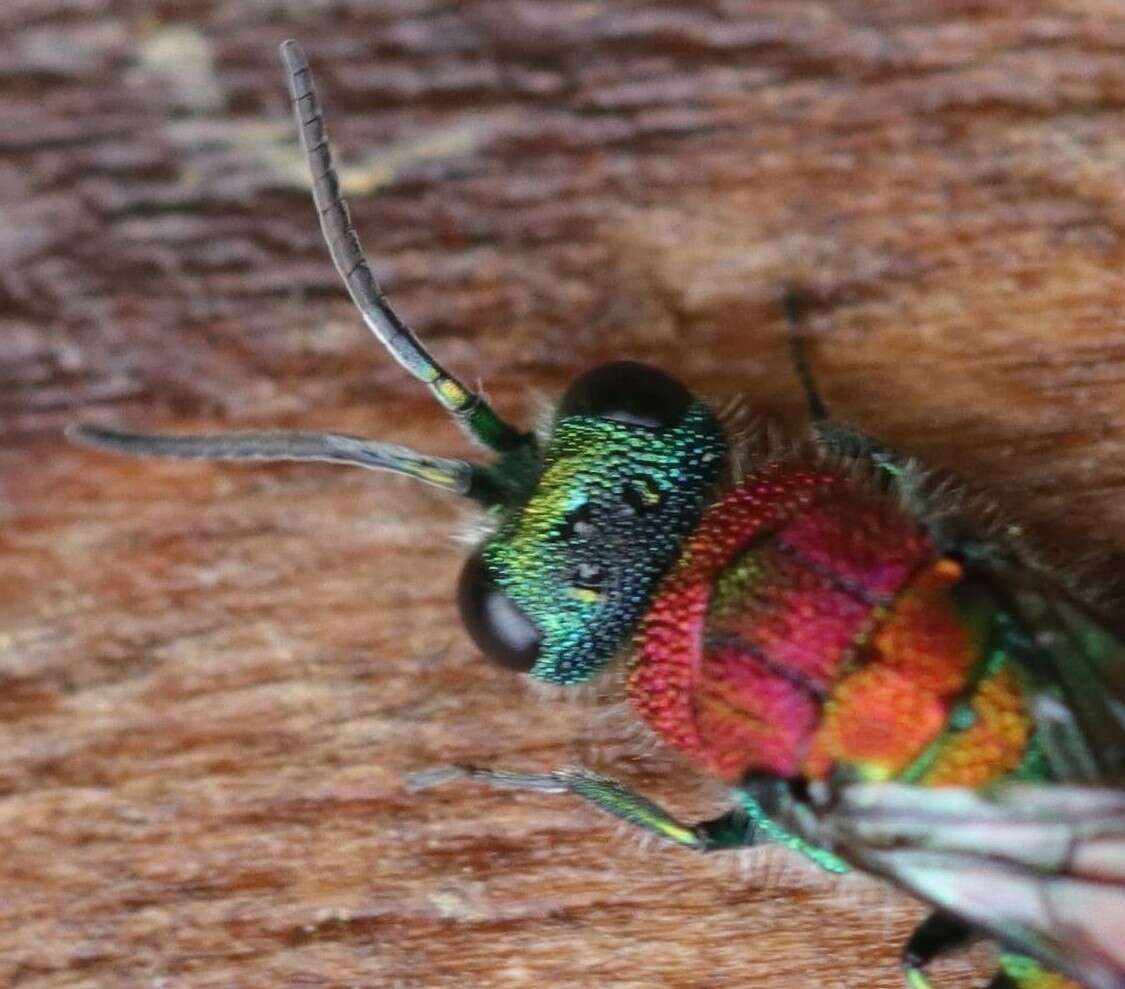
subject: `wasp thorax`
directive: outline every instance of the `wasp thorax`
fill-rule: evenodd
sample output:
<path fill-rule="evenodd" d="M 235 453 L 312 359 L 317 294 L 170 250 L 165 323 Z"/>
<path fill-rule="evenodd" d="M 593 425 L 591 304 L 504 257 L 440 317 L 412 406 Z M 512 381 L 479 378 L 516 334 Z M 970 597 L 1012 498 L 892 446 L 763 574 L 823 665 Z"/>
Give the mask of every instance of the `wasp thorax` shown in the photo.
<path fill-rule="evenodd" d="M 462 582 L 462 613 L 475 642 L 502 666 L 529 671 L 535 678 L 559 684 L 587 681 L 614 656 L 644 610 L 653 586 L 670 564 L 710 498 L 725 459 L 726 443 L 715 415 L 671 375 L 635 362 L 613 362 L 586 373 L 569 388 L 560 404 L 529 496 L 500 512 L 499 526 L 466 567 Z"/>

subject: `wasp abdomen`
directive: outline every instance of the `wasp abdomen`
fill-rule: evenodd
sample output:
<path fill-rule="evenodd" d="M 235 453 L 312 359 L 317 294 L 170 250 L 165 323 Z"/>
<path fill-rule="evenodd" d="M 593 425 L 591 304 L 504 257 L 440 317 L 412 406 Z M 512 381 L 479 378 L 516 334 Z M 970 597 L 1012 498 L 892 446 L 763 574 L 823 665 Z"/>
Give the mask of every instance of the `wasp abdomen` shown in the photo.
<path fill-rule="evenodd" d="M 667 740 L 725 779 L 736 780 L 750 772 L 820 777 L 844 763 L 868 779 L 898 776 L 943 733 L 982 654 L 987 608 L 967 608 L 954 591 L 964 576 L 957 562 L 941 557 L 922 527 L 896 504 L 840 473 L 773 464 L 760 469 L 708 509 L 655 596 L 639 630 L 629 691 L 643 718 Z M 1021 753 L 1026 734 L 1012 744 Z"/>

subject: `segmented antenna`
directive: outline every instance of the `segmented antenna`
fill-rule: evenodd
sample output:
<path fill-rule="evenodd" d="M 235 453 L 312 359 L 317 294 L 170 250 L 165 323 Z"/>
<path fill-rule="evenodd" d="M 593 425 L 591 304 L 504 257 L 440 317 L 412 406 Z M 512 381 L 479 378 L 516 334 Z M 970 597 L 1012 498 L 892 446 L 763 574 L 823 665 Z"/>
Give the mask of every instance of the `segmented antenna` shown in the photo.
<path fill-rule="evenodd" d="M 143 434 L 112 430 L 90 425 L 68 427 L 67 436 L 73 441 L 130 455 L 162 456 L 175 458 L 244 461 L 323 461 L 347 464 L 409 476 L 450 492 L 473 498 L 487 505 L 495 503 L 493 483 L 489 469 L 460 460 L 423 455 L 401 446 L 343 434 L 273 431 L 184 436 Z"/>
<path fill-rule="evenodd" d="M 367 263 L 341 193 L 316 92 L 306 58 L 297 43 L 287 40 L 281 47 L 300 135 L 313 178 L 313 196 L 330 254 L 366 324 L 387 349 L 410 373 L 426 384 L 442 404 L 472 437 L 501 456 L 494 466 L 425 455 L 394 444 L 341 434 L 302 432 L 243 432 L 217 435 L 173 436 L 122 432 L 91 425 L 68 427 L 67 436 L 73 441 L 126 454 L 214 460 L 330 461 L 402 474 L 492 507 L 525 498 L 530 468 L 535 456 L 535 440 L 502 421 L 485 401 L 444 370 L 389 307 Z"/>
<path fill-rule="evenodd" d="M 388 304 L 367 262 L 341 190 L 316 89 L 306 57 L 297 42 L 288 39 L 279 48 L 285 65 L 300 138 L 311 171 L 313 197 L 330 255 L 366 325 L 392 355 L 415 377 L 423 382 L 470 435 L 491 450 L 501 453 L 532 443 L 531 437 L 504 422 L 480 396 L 474 393 L 440 365 Z"/>

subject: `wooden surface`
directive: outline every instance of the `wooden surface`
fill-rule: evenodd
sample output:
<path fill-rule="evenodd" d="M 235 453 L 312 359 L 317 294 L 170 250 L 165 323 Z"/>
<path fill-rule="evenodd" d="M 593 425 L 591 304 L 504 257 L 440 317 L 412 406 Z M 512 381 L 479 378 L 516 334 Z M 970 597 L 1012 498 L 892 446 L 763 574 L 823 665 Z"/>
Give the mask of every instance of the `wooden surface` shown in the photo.
<path fill-rule="evenodd" d="M 1125 561 L 1125 332 L 1125 14 L 1119 0 L 750 2 L 126 2 L 122 0 L 5 0 L 0 13 L 0 985 L 27 987 L 766 987 L 897 987 L 896 953 L 919 908 L 861 878 L 838 883 L 772 851 L 742 862 L 647 846 L 567 799 L 485 791 L 464 784 L 411 796 L 402 785 L 408 771 L 460 760 L 533 769 L 583 762 L 612 768 L 688 815 L 716 810 L 719 794 L 582 702 L 534 693 L 477 659 L 457 625 L 453 597 L 464 508 L 405 482 L 324 466 L 250 468 L 126 461 L 66 447 L 58 430 L 72 420 L 185 430 L 275 425 L 360 432 L 451 455 L 468 449 L 437 408 L 365 335 L 320 245 L 274 49 L 286 35 L 303 41 L 317 70 L 360 230 L 396 305 L 467 380 L 483 378 L 501 411 L 524 420 L 581 369 L 619 355 L 651 360 L 713 396 L 747 395 L 760 410 L 797 424 L 801 411 L 774 299 L 787 283 L 807 293 L 816 367 L 836 414 L 991 490 L 1075 558 L 1098 552 L 1107 573 Z M 947 968 L 949 987 L 971 986 L 969 961 Z"/>

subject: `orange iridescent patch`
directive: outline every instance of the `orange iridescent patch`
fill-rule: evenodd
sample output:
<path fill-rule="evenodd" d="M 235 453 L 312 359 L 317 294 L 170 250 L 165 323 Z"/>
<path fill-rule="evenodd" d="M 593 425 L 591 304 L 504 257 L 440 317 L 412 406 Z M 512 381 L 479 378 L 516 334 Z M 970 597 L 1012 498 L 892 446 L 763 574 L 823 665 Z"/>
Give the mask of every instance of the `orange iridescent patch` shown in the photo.
<path fill-rule="evenodd" d="M 834 686 L 805 763 L 806 774 L 823 778 L 837 762 L 855 768 L 865 779 L 886 779 L 895 776 L 909 765 L 944 727 L 953 697 L 964 687 L 969 671 L 980 655 L 980 641 L 955 607 L 951 592 L 963 573 L 955 561 L 940 558 L 927 568 L 900 595 L 874 635 L 860 667 L 845 676 Z"/>
<path fill-rule="evenodd" d="M 952 735 L 920 782 L 926 785 L 978 786 L 1015 769 L 1023 759 L 1032 728 L 1031 719 L 1026 709 L 1021 686 L 1010 667 L 1004 666 L 980 682 L 970 706 L 976 719 L 970 726 Z"/>

